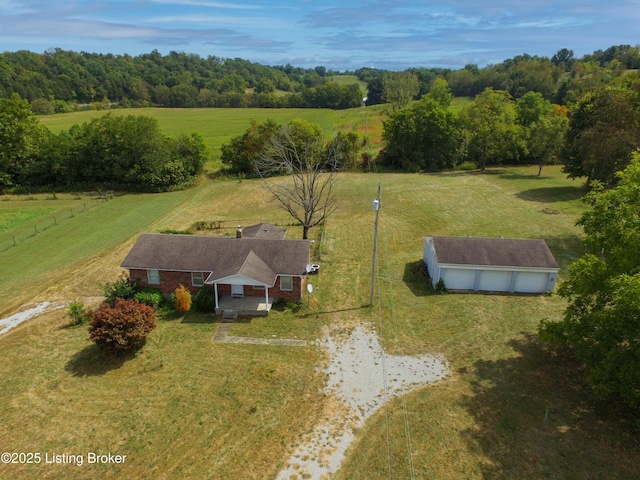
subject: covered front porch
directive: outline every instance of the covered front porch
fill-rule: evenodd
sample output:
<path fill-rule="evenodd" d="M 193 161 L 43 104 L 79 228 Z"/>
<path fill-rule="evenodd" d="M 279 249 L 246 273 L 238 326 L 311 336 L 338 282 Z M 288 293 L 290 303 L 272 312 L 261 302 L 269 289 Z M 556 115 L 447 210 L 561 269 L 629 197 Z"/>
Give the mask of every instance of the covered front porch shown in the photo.
<path fill-rule="evenodd" d="M 244 297 L 222 295 L 218 298 L 217 305 L 215 309 L 216 314 L 235 318 L 239 316 L 267 316 L 273 304 L 273 298 L 267 296 L 263 297 L 253 296 L 242 296 Z"/>
<path fill-rule="evenodd" d="M 215 314 L 224 316 L 222 318 L 236 318 L 239 316 L 267 316 L 273 303 L 273 299 L 269 295 L 270 285 L 244 275 L 237 274 L 213 280 L 207 280 L 213 284 L 215 304 Z"/>

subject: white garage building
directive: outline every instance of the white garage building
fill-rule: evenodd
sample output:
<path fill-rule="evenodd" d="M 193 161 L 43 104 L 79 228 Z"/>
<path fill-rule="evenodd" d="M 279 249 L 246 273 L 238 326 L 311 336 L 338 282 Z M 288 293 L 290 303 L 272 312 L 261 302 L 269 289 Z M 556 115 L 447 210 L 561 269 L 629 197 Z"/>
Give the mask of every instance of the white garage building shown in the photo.
<path fill-rule="evenodd" d="M 554 290 L 558 272 L 560 268 L 544 240 L 492 238 L 425 236 L 424 241 L 424 259 L 434 288 L 441 278 L 448 290 L 524 293 L 543 293 Z"/>

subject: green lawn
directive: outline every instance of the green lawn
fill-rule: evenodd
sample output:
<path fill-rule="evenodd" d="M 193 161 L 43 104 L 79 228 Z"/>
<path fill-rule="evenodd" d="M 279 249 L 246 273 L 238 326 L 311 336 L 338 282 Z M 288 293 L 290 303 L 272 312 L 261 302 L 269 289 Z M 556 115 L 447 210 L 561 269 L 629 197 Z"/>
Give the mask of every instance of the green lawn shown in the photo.
<path fill-rule="evenodd" d="M 129 455 L 125 465 L 75 467 L 60 465 L 0 465 L 0 478 L 274 478 L 304 434 L 323 419 L 323 352 L 313 345 L 326 324 L 349 328 L 367 321 L 373 324 L 389 354 L 440 353 L 449 364 L 453 375 L 441 383 L 392 401 L 360 428 L 336 479 L 424 478 L 453 479 L 635 478 L 640 458 L 637 429 L 630 414 L 614 402 L 598 402 L 580 380 L 578 367 L 563 353 L 547 349 L 536 340 L 536 327 L 541 318 L 560 318 L 565 301 L 555 295 L 537 296 L 457 294 L 434 295 L 421 273 L 422 239 L 427 234 L 507 236 L 546 239 L 562 267 L 561 281 L 570 262 L 583 252 L 575 220 L 581 211 L 579 183 L 566 179 L 558 167 L 545 167 L 540 178 L 535 167 L 503 167 L 484 172 L 449 172 L 437 174 L 340 174 L 337 190 L 339 207 L 324 229 L 312 229 L 311 235 L 320 245 L 320 274 L 311 279 L 315 288 L 307 308 L 274 310 L 269 317 L 234 323 L 231 335 L 308 339 L 307 348 L 211 343 L 219 323 L 209 315 L 163 316 L 147 344 L 135 357 L 107 363 L 87 340 L 86 330 L 60 328 L 65 321 L 63 310 L 29 321 L 0 338 L 0 389 L 3 393 L 0 428 L 5 450 L 78 453 L 90 451 Z M 100 281 L 113 280 L 133 238 L 140 232 L 169 228 L 184 229 L 197 220 L 217 220 L 228 226 L 266 221 L 287 225 L 290 220 L 272 204 L 258 181 L 211 180 L 189 191 L 166 194 L 121 196 L 37 237 L 0 254 L 0 261 L 11 270 L 0 281 L 0 304 L 30 297 L 23 290 L 70 299 L 95 292 Z M 375 305 L 368 308 L 374 215 L 370 205 L 380 183 L 382 189 Z M 301 235 L 298 228 L 289 227 L 289 239 Z"/>

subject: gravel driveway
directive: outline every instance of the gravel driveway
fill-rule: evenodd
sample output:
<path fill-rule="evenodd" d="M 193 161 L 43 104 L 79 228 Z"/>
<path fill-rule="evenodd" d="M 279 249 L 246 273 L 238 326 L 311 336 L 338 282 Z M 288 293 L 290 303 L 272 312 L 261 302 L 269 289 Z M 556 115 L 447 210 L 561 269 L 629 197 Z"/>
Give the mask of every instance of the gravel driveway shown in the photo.
<path fill-rule="evenodd" d="M 296 450 L 285 468 L 278 476 L 278 480 L 294 478 L 319 479 L 326 478 L 338 470 L 348 446 L 354 439 L 353 431 L 363 425 L 367 418 L 391 399 L 440 380 L 449 375 L 449 369 L 444 359 L 433 355 L 407 356 L 394 356 L 385 354 L 371 325 L 364 325 L 356 328 L 345 338 L 327 333 L 320 345 L 327 350 L 330 360 L 326 372 L 328 376 L 326 391 L 336 402 L 336 406 L 330 409 L 327 422 L 316 427 Z"/>

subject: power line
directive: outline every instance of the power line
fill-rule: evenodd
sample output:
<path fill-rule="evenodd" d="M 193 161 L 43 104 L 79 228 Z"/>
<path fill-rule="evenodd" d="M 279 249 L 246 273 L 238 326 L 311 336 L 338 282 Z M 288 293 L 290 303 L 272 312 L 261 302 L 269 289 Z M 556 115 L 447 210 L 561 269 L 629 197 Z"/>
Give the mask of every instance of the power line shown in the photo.
<path fill-rule="evenodd" d="M 389 414 L 388 407 L 388 401 L 387 374 L 384 348 L 383 344 L 381 360 L 382 366 L 383 396 L 383 402 L 385 413 L 386 448 L 387 452 L 388 476 L 389 480 L 393 479 L 392 470 L 390 436 Z M 378 306 L 379 328 L 381 340 L 383 336 L 383 325 L 382 302 L 379 302 Z M 381 298 L 380 283 L 378 277 L 378 297 Z M 378 275 L 377 270 L 374 274 Z"/>
<path fill-rule="evenodd" d="M 380 339 L 383 340 L 383 331 L 382 294 L 378 269 L 377 268 L 377 246 L 379 213 L 381 197 L 381 184 L 378 180 L 377 198 L 374 201 L 374 209 L 376 213 L 374 228 L 374 247 L 372 267 L 372 280 L 370 298 L 370 305 L 373 305 L 376 276 L 378 281 L 378 295 L 379 300 L 378 310 Z M 390 433 L 390 429 L 388 401 L 387 372 L 384 349 L 383 344 L 382 366 L 385 418 L 386 442 L 387 453 L 388 475 L 389 480 L 392 480 L 393 476 L 391 456 Z M 402 398 L 403 405 L 405 436 L 407 440 L 407 445 L 410 474 L 412 480 L 416 478 L 414 469 L 408 413 L 404 396 Z M 393 288 L 389 287 L 390 295 L 392 319 L 392 324 L 395 330 L 394 334 L 396 346 L 398 342 L 397 319 L 395 308 L 395 300 Z M 376 162 L 374 161 L 368 164 L 369 171 L 371 174 L 371 163 L 373 166 L 375 176 L 379 181 L 379 174 Z M 390 265 L 388 255 L 386 271 L 390 272 Z"/>

